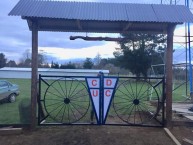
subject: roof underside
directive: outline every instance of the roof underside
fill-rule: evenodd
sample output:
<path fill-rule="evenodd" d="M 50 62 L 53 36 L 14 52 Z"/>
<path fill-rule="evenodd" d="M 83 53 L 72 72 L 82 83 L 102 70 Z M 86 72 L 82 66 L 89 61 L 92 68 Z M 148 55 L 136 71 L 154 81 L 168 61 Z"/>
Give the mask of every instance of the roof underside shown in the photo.
<path fill-rule="evenodd" d="M 28 21 L 29 28 L 31 29 L 32 20 L 36 20 L 38 24 L 38 31 L 56 31 L 79 32 L 97 32 L 120 33 L 130 31 L 143 31 L 164 32 L 167 30 L 168 24 L 181 24 L 185 22 L 193 22 L 193 16 L 189 9 L 185 6 L 169 5 L 151 5 L 145 4 L 107 3 L 78 2 L 51 1 L 25 0 L 21 0 L 12 10 L 8 15 L 20 16 Z"/>

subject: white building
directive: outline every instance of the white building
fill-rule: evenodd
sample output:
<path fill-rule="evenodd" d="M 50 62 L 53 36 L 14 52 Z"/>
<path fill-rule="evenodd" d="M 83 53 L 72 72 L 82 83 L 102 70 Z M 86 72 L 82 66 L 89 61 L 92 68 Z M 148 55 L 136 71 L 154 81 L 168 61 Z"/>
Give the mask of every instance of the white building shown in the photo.
<path fill-rule="evenodd" d="M 109 74 L 109 70 L 100 70 L 82 69 L 62 69 L 44 68 L 39 68 L 38 70 L 38 74 L 49 76 L 97 76 L 98 72 L 101 71 L 105 74 L 103 75 L 107 75 Z M 5 67 L 0 69 L 0 78 L 19 78 L 30 79 L 31 77 L 31 68 L 17 68 L 9 67 Z"/>

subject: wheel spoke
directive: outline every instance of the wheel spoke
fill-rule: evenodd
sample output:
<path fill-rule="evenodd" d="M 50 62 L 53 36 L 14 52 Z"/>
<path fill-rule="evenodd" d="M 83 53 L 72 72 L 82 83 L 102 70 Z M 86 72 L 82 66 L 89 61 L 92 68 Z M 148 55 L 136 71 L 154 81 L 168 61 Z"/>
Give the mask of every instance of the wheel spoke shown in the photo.
<path fill-rule="evenodd" d="M 70 101 L 77 102 L 91 102 L 89 100 L 87 101 L 83 100 L 85 101 L 76 100 L 72 100 Z"/>
<path fill-rule="evenodd" d="M 86 88 L 82 88 L 82 89 L 78 91 L 73 95 L 69 98 L 71 99 L 74 98 L 74 97 L 85 89 Z"/>
<path fill-rule="evenodd" d="M 77 98 L 81 98 L 85 96 L 88 96 L 88 93 L 86 93 L 77 97 L 71 97 L 70 100 L 76 100 Z"/>
<path fill-rule="evenodd" d="M 127 105 L 120 107 L 122 108 L 117 109 L 116 111 L 122 110 L 128 107 L 128 104 L 125 104 Z M 131 103 L 128 109 L 134 104 L 132 103 Z"/>
<path fill-rule="evenodd" d="M 139 105 L 137 105 L 137 107 L 139 115 L 141 122 L 142 124 L 143 122 L 142 117 L 139 109 Z"/>
<path fill-rule="evenodd" d="M 45 99 L 47 100 L 51 100 L 56 101 L 63 102 L 63 98 L 62 100 L 54 99 Z"/>
<path fill-rule="evenodd" d="M 134 105 L 134 123 L 135 125 L 135 121 L 136 111 L 136 105 Z"/>
<path fill-rule="evenodd" d="M 149 91 L 148 89 L 142 93 L 139 97 L 139 99 L 146 97 L 147 97 L 147 95 L 143 96 L 145 93 Z"/>
<path fill-rule="evenodd" d="M 60 104 L 60 105 L 56 107 L 50 111 L 49 110 L 49 114 L 50 114 L 55 111 L 61 106 L 64 104 Z"/>
<path fill-rule="evenodd" d="M 135 105 L 133 105 L 132 109 L 130 111 L 129 115 L 127 119 L 128 124 L 129 123 L 129 119 L 131 115 Z"/>
<path fill-rule="evenodd" d="M 60 81 L 57 81 L 65 97 L 67 97 L 67 95 L 64 91 L 62 86 L 61 85 Z"/>
<path fill-rule="evenodd" d="M 127 102 L 123 101 L 125 102 L 117 102 L 113 104 L 118 104 L 129 103 Z"/>
<path fill-rule="evenodd" d="M 122 96 L 126 96 L 124 95 L 117 95 L 116 94 L 115 99 L 118 98 L 120 98 L 125 100 L 132 101 L 134 99 L 123 98 L 125 97 L 119 97 Z"/>
<path fill-rule="evenodd" d="M 86 110 L 88 109 L 82 105 L 80 105 L 76 103 L 72 102 L 74 103 L 71 102 L 71 104 L 73 104 L 79 106 L 79 108 L 81 108 L 82 110 L 82 108 Z"/>
<path fill-rule="evenodd" d="M 62 78 L 52 82 L 45 92 L 44 99 L 42 100 L 44 104 L 44 108 L 47 113 L 52 120 L 57 122 L 70 124 L 78 121 L 85 116 L 89 109 L 90 103 L 89 99 L 89 95 L 87 91 L 87 89 L 83 83 L 78 80 L 71 79 L 70 81 L 66 78 Z"/>
<path fill-rule="evenodd" d="M 68 99 L 70 97 L 71 93 L 72 85 L 74 80 L 72 78 L 70 86 L 68 93 Z"/>
<path fill-rule="evenodd" d="M 46 105 L 44 106 L 49 107 L 60 103 L 62 102 L 57 102 L 52 104 Z"/>
<path fill-rule="evenodd" d="M 132 99 L 134 99 L 135 98 L 133 94 L 131 93 L 130 92 L 127 87 L 123 84 L 124 87 L 129 94 Z"/>
<path fill-rule="evenodd" d="M 78 120 L 75 114 L 74 113 L 73 109 L 70 107 L 70 104 L 69 107 L 76 121 L 77 120 Z"/>
<path fill-rule="evenodd" d="M 135 94 L 133 90 L 133 88 L 129 80 L 129 83 L 131 90 L 132 93 L 134 98 L 132 99 L 135 99 L 134 93 Z"/>
<path fill-rule="evenodd" d="M 65 113 L 66 109 L 66 104 L 63 110 L 63 113 L 61 122 L 63 123 Z"/>
<path fill-rule="evenodd" d="M 141 86 L 139 91 L 138 92 L 137 96 L 140 96 L 140 94 L 142 91 L 143 85 L 144 87 L 145 82 L 143 82 Z M 138 97 L 137 98 L 138 100 Z"/>
<path fill-rule="evenodd" d="M 67 105 L 68 111 L 68 123 L 70 123 L 70 119 L 69 110 L 69 105 Z"/>
<path fill-rule="evenodd" d="M 72 92 L 69 96 L 70 99 L 72 97 L 74 92 L 77 92 L 75 90 L 77 89 L 80 84 L 80 82 L 78 82 L 78 83 L 75 87 L 71 92 Z"/>
<path fill-rule="evenodd" d="M 151 88 L 154 90 L 150 92 L 149 90 L 151 87 L 151 83 L 144 80 L 136 81 L 138 80 L 133 81 L 135 80 L 128 81 L 130 80 L 126 80 L 126 81 L 120 84 L 116 91 L 115 96 L 113 102 L 113 107 L 117 115 L 122 121 L 133 124 L 143 124 L 145 120 L 146 116 L 144 116 L 144 113 L 147 112 L 153 117 L 154 116 L 154 112 L 156 112 L 156 108 L 154 109 L 149 102 L 147 102 L 149 98 L 148 99 L 149 95 L 152 95 L 155 100 L 156 96 L 158 101 L 159 99 L 159 98 L 155 88 Z"/>
<path fill-rule="evenodd" d="M 123 94 L 129 98 L 133 96 L 128 95 L 122 91 L 118 89 L 117 91 L 121 92 Z"/>
<path fill-rule="evenodd" d="M 59 115 L 61 111 L 64 107 L 66 105 L 63 105 L 59 111 L 54 118 L 56 119 L 58 115 Z"/>
<path fill-rule="evenodd" d="M 64 98 L 60 96 L 55 94 L 56 93 L 54 93 L 47 91 L 47 93 L 49 93 L 59 98 Z"/>
<path fill-rule="evenodd" d="M 63 96 L 59 90 L 57 89 L 52 85 L 50 87 L 54 88 L 54 90 L 55 90 L 62 96 Z"/>
<path fill-rule="evenodd" d="M 83 115 L 71 102 L 70 106 L 71 104 L 73 108 L 81 115 Z"/>
<path fill-rule="evenodd" d="M 66 82 L 67 82 L 66 77 L 65 79 L 65 83 L 64 81 L 65 86 L 66 98 L 68 98 L 68 91 L 66 90 L 68 90 Z"/>

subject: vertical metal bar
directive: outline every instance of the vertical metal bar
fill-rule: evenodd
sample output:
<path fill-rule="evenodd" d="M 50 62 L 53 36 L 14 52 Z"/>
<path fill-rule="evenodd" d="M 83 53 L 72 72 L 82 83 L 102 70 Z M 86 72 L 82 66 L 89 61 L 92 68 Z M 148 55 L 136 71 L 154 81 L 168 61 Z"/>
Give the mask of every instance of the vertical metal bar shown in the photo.
<path fill-rule="evenodd" d="M 172 116 L 172 80 L 173 74 L 172 70 L 173 58 L 173 34 L 175 27 L 175 25 L 174 24 L 170 24 L 169 26 L 168 24 L 167 37 L 167 41 L 166 58 L 166 120 L 167 126 L 171 126 Z"/>
<path fill-rule="evenodd" d="M 187 41 L 188 43 L 187 38 L 187 23 L 185 23 L 185 43 L 186 57 L 186 73 L 185 77 L 186 83 L 186 95 L 185 93 L 186 97 L 188 93 L 188 88 L 187 90 L 188 86 L 188 50 Z"/>
<path fill-rule="evenodd" d="M 37 59 L 38 55 L 38 28 L 37 23 L 36 21 L 32 21 L 32 67 L 31 65 L 32 69 L 31 84 L 31 122 L 30 126 L 31 130 L 34 130 L 36 127 L 36 115 L 37 99 L 37 83 L 38 67 L 38 57 Z"/>
<path fill-rule="evenodd" d="M 104 81 L 103 74 L 100 75 L 100 81 L 101 79 L 100 83 L 101 81 L 100 87 L 101 91 L 100 92 L 100 121 L 102 125 L 103 123 L 103 117 L 104 111 L 103 113 L 104 109 L 104 103 L 103 105 L 104 101 L 104 83 L 103 79 Z"/>
<path fill-rule="evenodd" d="M 165 76 L 162 80 L 162 96 L 163 94 L 162 99 L 162 122 L 163 124 L 161 125 L 165 126 Z"/>
<path fill-rule="evenodd" d="M 41 90 L 41 73 L 39 76 L 39 87 L 38 100 L 37 98 L 38 102 L 38 125 L 40 125 L 40 116 L 41 118 L 40 113 L 40 107 L 41 103 L 40 105 L 41 101 L 40 103 Z"/>
<path fill-rule="evenodd" d="M 190 37 L 190 23 L 188 23 L 188 43 L 189 57 L 189 74 L 190 88 L 190 92 L 191 100 L 193 95 L 192 80 L 192 65 L 191 60 L 192 62 L 191 55 L 191 46 L 190 42 L 191 44 Z M 188 9 L 189 7 L 189 0 L 187 0 L 187 2 L 186 2 Z"/>

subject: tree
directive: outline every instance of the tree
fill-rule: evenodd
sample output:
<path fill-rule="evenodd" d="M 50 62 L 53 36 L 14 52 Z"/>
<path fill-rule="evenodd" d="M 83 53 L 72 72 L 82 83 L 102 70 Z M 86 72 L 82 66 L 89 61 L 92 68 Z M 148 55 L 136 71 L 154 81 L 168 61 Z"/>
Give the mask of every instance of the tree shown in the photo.
<path fill-rule="evenodd" d="M 83 68 L 86 69 L 92 69 L 93 65 L 94 65 L 91 58 L 86 58 L 86 59 L 83 64 Z"/>
<path fill-rule="evenodd" d="M 120 35 L 124 38 L 123 41 L 119 42 L 120 46 L 120 49 L 117 49 L 117 51 L 113 53 L 115 57 L 119 63 L 118 64 L 122 67 L 128 69 L 134 74 L 138 77 L 142 75 L 145 77 L 147 77 L 147 73 L 149 68 L 151 67 L 152 61 L 152 56 L 155 56 L 160 48 L 164 48 L 166 44 L 166 35 L 162 34 L 152 34 L 137 32 L 139 33 L 125 33 Z"/>
<path fill-rule="evenodd" d="M 51 64 L 51 68 L 59 69 L 59 64 L 52 61 Z"/>
<path fill-rule="evenodd" d="M 6 66 L 6 63 L 7 59 L 6 59 L 4 54 L 2 53 L 0 53 L 0 68 L 2 68 Z"/>
<path fill-rule="evenodd" d="M 98 67 L 101 61 L 101 59 L 102 59 L 100 54 L 98 52 L 94 59 L 95 68 L 96 67 Z"/>
<path fill-rule="evenodd" d="M 17 65 L 15 61 L 14 60 L 10 60 L 6 65 L 8 67 L 17 67 Z"/>
<path fill-rule="evenodd" d="M 69 63 L 65 65 L 66 64 L 61 65 L 60 68 L 63 69 L 76 69 L 76 67 L 74 63 L 70 62 Z"/>
<path fill-rule="evenodd" d="M 153 68 L 152 73 L 154 73 L 156 76 L 156 74 L 159 75 L 163 75 L 165 72 L 165 59 L 164 61 L 165 57 L 165 49 L 167 48 L 162 47 L 158 47 L 157 51 L 155 51 L 155 52 L 151 54 L 151 60 L 152 70 Z"/>

